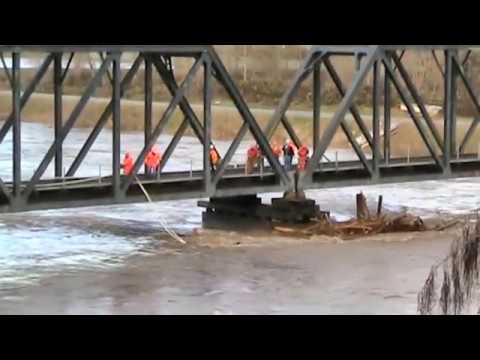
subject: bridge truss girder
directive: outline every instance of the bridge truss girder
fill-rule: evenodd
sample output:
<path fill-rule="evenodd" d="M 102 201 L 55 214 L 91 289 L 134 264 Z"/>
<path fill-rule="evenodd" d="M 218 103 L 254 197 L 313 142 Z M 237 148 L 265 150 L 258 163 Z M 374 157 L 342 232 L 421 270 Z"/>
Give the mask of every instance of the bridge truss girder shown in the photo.
<path fill-rule="evenodd" d="M 213 196 L 236 149 L 236 144 L 242 141 L 248 130 L 259 145 L 275 174 L 275 186 L 293 188 L 292 181 L 273 153 L 269 143 L 241 95 L 236 85 L 212 46 L 184 45 L 159 45 L 147 46 L 129 45 L 81 46 L 59 45 L 0 45 L 0 57 L 11 88 L 12 98 L 12 110 L 0 130 L 0 144 L 12 130 L 12 182 L 8 185 L 0 178 L 0 196 L 6 211 L 20 211 L 31 208 L 32 203 L 38 195 L 37 189 L 46 181 L 42 179 L 49 165 L 54 162 L 56 180 L 62 177 L 73 178 L 110 118 L 112 119 L 112 173 L 110 195 L 112 204 L 129 202 L 128 196 L 138 194 L 139 187 L 135 177 L 142 167 L 149 149 L 154 145 L 169 123 L 175 110 L 180 107 L 184 119 L 167 148 L 160 166 L 162 171 L 189 126 L 203 146 L 203 183 L 195 189 L 195 197 L 206 197 Z M 54 110 L 54 140 L 30 179 L 25 182 L 21 175 L 21 113 L 53 64 Z M 121 100 L 142 64 L 145 70 L 145 141 L 144 146 L 134 165 L 134 173 L 129 176 L 121 176 Z M 238 111 L 243 122 L 242 129 L 235 139 L 217 171 L 212 172 L 209 152 L 212 141 L 212 83 L 214 79 L 223 87 Z M 63 143 L 76 124 L 79 117 L 104 77 L 108 77 L 112 90 L 111 99 L 69 168 L 64 175 Z M 100 54 L 101 62 L 99 68 L 93 70 L 93 77 L 81 95 L 79 101 L 68 118 L 64 120 L 62 105 L 64 80 L 69 72 L 73 58 L 79 53 L 93 53 Z M 156 126 L 152 128 L 152 106 L 153 102 L 152 75 L 155 70 L 173 98 Z M 45 59 L 23 93 L 21 81 L 21 57 L 23 52 L 46 52 Z M 194 77 L 201 68 L 203 72 L 203 115 L 200 120 L 185 95 L 191 87 Z M 178 84 L 172 68 L 172 58 L 193 58 L 194 64 L 182 84 Z M 138 52 L 136 59 L 122 78 L 121 57 L 124 52 Z M 12 59 L 11 69 L 7 68 L 4 57 L 8 53 Z M 68 63 L 63 67 L 62 60 L 68 54 Z"/>
<path fill-rule="evenodd" d="M 382 177 L 389 174 L 388 164 L 391 160 L 391 143 L 390 132 L 391 126 L 392 88 L 396 90 L 429 153 L 434 165 L 429 167 L 428 171 L 439 178 L 452 176 L 452 159 L 458 159 L 465 155 L 465 149 L 480 121 L 480 105 L 464 68 L 473 50 L 467 46 L 437 45 L 411 46 L 390 45 L 380 46 L 326 46 L 314 45 L 310 53 L 282 98 L 265 131 L 266 135 L 270 139 L 280 124 L 284 123 L 293 100 L 306 80 L 313 74 L 313 123 L 312 132 L 313 153 L 306 171 L 302 173 L 299 185 L 305 189 L 323 187 L 320 183 L 325 181 L 322 171 L 321 161 L 339 129 L 343 131 L 348 141 L 363 166 L 363 182 L 379 182 Z M 445 90 L 444 101 L 443 137 L 438 131 L 422 97 L 402 59 L 409 50 L 431 52 L 443 77 Z M 321 83 L 321 67 L 331 79 L 342 100 L 324 132 L 320 134 Z M 457 101 L 459 80 L 464 85 L 476 111 L 476 116 L 462 141 L 457 144 Z M 369 132 L 367 125 L 354 102 L 369 75 L 373 76 L 372 89 L 372 133 Z M 350 57 L 356 60 L 357 69 L 350 87 L 346 88 L 340 77 L 332 59 L 338 57 Z M 370 159 L 355 138 L 353 128 L 344 118 L 350 112 L 355 124 L 364 138 L 372 155 Z M 384 146 L 381 150 L 381 108 L 383 104 Z M 444 68 L 440 63 L 437 52 L 443 52 Z M 460 57 L 461 50 L 465 52 L 464 56 Z M 419 109 L 419 114 L 415 110 L 415 106 Z M 419 168 L 419 173 L 425 170 Z"/>
<path fill-rule="evenodd" d="M 480 158 L 464 152 L 480 121 L 480 105 L 464 69 L 472 51 L 468 46 L 439 45 L 409 46 L 392 45 L 378 46 L 314 46 L 283 97 L 265 129 L 261 129 L 224 65 L 213 48 L 205 45 L 101 45 L 81 46 L 59 45 L 0 45 L 0 58 L 10 84 L 12 96 L 12 110 L 0 130 L 0 144 L 12 132 L 12 180 L 9 184 L 0 179 L 0 211 L 8 212 L 41 209 L 144 202 L 145 198 L 135 178 L 120 175 L 121 100 L 142 65 L 145 70 L 145 94 L 144 146 L 135 163 L 135 174 L 141 170 L 148 150 L 164 131 L 177 107 L 183 115 L 183 120 L 165 151 L 161 164 L 163 182 L 147 181 L 143 184 L 154 200 L 169 200 L 191 198 L 232 196 L 291 190 L 295 188 L 311 189 L 329 187 L 453 178 L 480 175 Z M 21 178 L 22 112 L 40 83 L 52 66 L 54 90 L 54 141 L 30 179 Z M 296 184 L 272 153 L 269 142 L 281 125 L 298 146 L 302 144 L 296 128 L 286 114 L 302 84 L 313 74 L 312 158 Z M 402 59 L 410 49 L 431 52 L 445 83 L 443 134 L 438 132 L 422 97 Z M 209 148 L 212 143 L 212 81 L 216 81 L 223 87 L 238 111 L 243 123 L 216 171 L 210 172 Z M 407 163 L 391 158 L 391 101 L 394 88 L 398 93 L 430 154 L 429 158 Z M 100 82 L 106 76 L 112 88 L 111 98 L 68 170 L 63 174 L 64 163 L 63 144 Z M 74 177 L 111 117 L 113 122 L 112 139 L 112 177 L 103 183 L 89 187 L 61 185 L 65 179 L 81 182 L 85 179 Z M 67 119 L 63 119 L 63 85 L 73 59 L 79 53 L 100 53 L 101 65 L 82 94 L 79 102 Z M 203 170 L 189 177 L 183 174 L 163 173 L 166 164 L 189 127 L 203 146 Z M 249 130 L 271 166 L 263 174 L 244 177 L 242 172 L 228 169 L 231 161 Z M 325 130 L 321 132 L 321 115 L 322 67 L 332 81 L 342 100 Z M 458 84 L 463 84 L 474 105 L 476 116 L 463 139 L 456 141 Z M 339 128 L 344 133 L 360 161 L 335 164 L 325 154 Z M 153 128 L 153 110 L 152 76 L 156 72 L 173 98 L 157 125 Z M 47 56 L 28 85 L 21 87 L 21 57 L 24 52 L 43 52 Z M 372 98 L 372 132 L 355 101 L 368 75 L 373 75 Z M 203 70 L 203 116 L 197 116 L 186 95 L 196 73 Z M 351 57 L 356 61 L 357 69 L 350 87 L 344 83 L 333 61 L 334 57 Z M 178 84 L 171 63 L 175 57 L 190 58 L 195 62 L 184 81 Z M 355 137 L 352 127 L 345 119 L 347 113 L 351 114 L 372 155 L 370 159 Z M 121 57 L 124 52 L 135 52 L 138 56 L 123 77 L 120 68 Z M 45 172 L 52 161 L 55 165 L 55 179 L 43 179 Z M 10 54 L 12 58 L 11 71 L 6 65 L 3 54 Z M 380 140 L 382 116 L 385 136 L 383 149 Z M 438 52 L 443 53 L 444 65 L 439 61 Z M 67 58 L 67 66 L 63 65 L 63 58 Z"/>

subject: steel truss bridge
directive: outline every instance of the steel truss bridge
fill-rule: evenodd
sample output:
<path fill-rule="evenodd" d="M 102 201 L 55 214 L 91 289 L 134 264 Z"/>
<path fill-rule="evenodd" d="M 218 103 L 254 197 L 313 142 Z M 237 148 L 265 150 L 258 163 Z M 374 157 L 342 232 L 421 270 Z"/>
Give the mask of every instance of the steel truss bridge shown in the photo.
<path fill-rule="evenodd" d="M 267 126 L 262 128 L 252 113 L 231 76 L 212 46 L 204 45 L 0 45 L 1 60 L 11 86 L 12 110 L 0 130 L 0 144 L 12 132 L 11 182 L 0 179 L 0 211 L 7 212 L 145 202 L 145 197 L 138 182 L 142 183 L 154 201 L 238 196 L 265 193 L 347 186 L 471 177 L 480 175 L 480 160 L 477 154 L 467 154 L 465 150 L 480 121 L 480 105 L 465 70 L 472 48 L 467 46 L 440 45 L 326 46 L 314 45 L 278 105 Z M 54 139 L 30 179 L 22 179 L 22 111 L 49 70 L 53 73 L 54 105 Z M 294 125 L 287 117 L 287 113 L 301 86 L 309 77 L 313 77 L 313 115 L 311 121 L 313 152 L 306 170 L 297 177 L 287 172 L 271 152 L 270 141 L 281 125 L 298 146 L 301 142 Z M 143 149 L 136 160 L 134 170 L 137 175 L 121 176 L 121 105 L 122 99 L 140 68 L 144 68 L 145 138 Z M 444 107 L 443 132 L 438 131 L 422 97 L 402 59 L 410 51 L 423 51 L 433 56 L 444 80 Z M 242 125 L 216 171 L 211 171 L 209 148 L 212 143 L 212 90 L 214 80 L 223 88 L 240 114 Z M 392 126 L 391 104 L 393 88 L 397 91 L 430 155 L 422 158 L 392 158 L 390 130 Z M 111 82 L 112 93 L 110 101 L 65 174 L 63 148 L 64 141 L 75 126 L 86 106 L 105 77 Z M 70 115 L 65 119 L 62 108 L 64 82 L 73 58 L 80 53 L 100 54 L 102 60 Z M 99 180 L 78 176 L 78 170 L 110 118 L 112 122 L 112 175 Z M 189 127 L 203 146 L 203 170 L 191 172 L 165 172 L 164 167 Z M 183 115 L 183 121 L 166 149 L 161 165 L 161 177 L 154 179 L 145 179 L 142 168 L 148 151 L 157 141 L 168 125 L 177 107 Z M 269 165 L 260 173 L 246 174 L 243 168 L 231 167 L 231 160 L 249 131 L 260 147 Z M 321 110 L 322 70 L 329 75 L 342 99 L 333 116 L 321 132 Z M 459 83 L 463 83 L 477 114 L 463 139 L 457 140 L 457 105 Z M 322 161 L 339 129 L 345 134 L 359 161 Z M 171 101 L 155 127 L 152 118 L 153 89 L 152 73 L 156 71 L 171 95 Z M 354 102 L 369 76 L 373 77 L 371 130 Z M 43 53 L 45 57 L 29 84 L 22 84 L 21 58 L 28 52 Z M 196 73 L 203 73 L 203 115 L 196 114 L 187 96 Z M 345 86 L 333 61 L 338 57 L 349 57 L 357 64 L 352 84 Z M 182 83 L 177 82 L 172 63 L 177 58 L 192 58 L 193 64 Z M 367 141 L 367 148 L 360 145 L 346 116 L 350 112 L 355 125 Z M 126 72 L 120 68 L 123 53 L 135 53 L 137 57 Z M 54 178 L 46 178 L 45 172 L 53 161 L 55 172 Z M 12 58 L 12 67 L 6 66 L 5 55 Z M 381 140 L 382 128 L 385 135 Z"/>

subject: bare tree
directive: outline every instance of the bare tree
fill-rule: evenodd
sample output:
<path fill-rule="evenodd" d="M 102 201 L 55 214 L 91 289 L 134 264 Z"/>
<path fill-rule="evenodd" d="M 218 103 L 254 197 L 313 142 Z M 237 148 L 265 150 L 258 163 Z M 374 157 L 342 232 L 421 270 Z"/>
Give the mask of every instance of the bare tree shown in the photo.
<path fill-rule="evenodd" d="M 475 305 L 474 301 L 479 300 L 478 295 L 480 265 L 479 261 L 480 241 L 480 218 L 478 212 L 474 221 L 467 221 L 463 230 L 462 236 L 454 241 L 451 247 L 449 255 L 442 261 L 432 268 L 423 288 L 418 296 L 418 312 L 422 315 L 440 314 L 447 315 L 453 314 L 457 315 L 461 314 L 468 309 L 469 305 Z M 440 284 L 437 279 L 439 276 L 443 279 Z M 479 308 L 476 313 L 480 312 Z"/>

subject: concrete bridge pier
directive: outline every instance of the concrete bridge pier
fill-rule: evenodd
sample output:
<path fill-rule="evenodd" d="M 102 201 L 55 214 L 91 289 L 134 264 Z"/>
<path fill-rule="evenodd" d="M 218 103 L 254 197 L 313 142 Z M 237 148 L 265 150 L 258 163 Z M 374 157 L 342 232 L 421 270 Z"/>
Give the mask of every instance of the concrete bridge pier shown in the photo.
<path fill-rule="evenodd" d="M 245 196 L 222 198 L 213 198 L 208 201 L 201 201 L 197 204 L 205 210 L 202 216 L 203 228 L 226 230 L 271 229 L 275 223 L 307 223 L 316 218 L 320 217 L 322 214 L 319 207 L 314 200 L 308 200 L 303 192 L 297 192 L 293 191 L 285 193 L 283 197 L 272 199 L 271 204 L 264 204 L 258 195 Z"/>

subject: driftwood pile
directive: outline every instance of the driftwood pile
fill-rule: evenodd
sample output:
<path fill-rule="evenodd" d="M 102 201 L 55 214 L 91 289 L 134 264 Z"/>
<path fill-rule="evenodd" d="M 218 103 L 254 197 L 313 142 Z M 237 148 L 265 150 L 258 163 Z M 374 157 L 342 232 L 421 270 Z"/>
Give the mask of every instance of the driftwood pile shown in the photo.
<path fill-rule="evenodd" d="M 325 235 L 346 238 L 351 238 L 385 233 L 426 231 L 427 229 L 422 219 L 413 215 L 407 213 L 386 215 L 382 214 L 382 206 L 383 198 L 379 197 L 377 212 L 373 217 L 370 213 L 365 196 L 362 194 L 357 194 L 357 218 L 344 222 L 337 222 L 329 218 L 314 219 L 313 224 L 299 228 L 295 228 L 278 226 L 273 229 L 284 234 L 303 236 Z"/>

